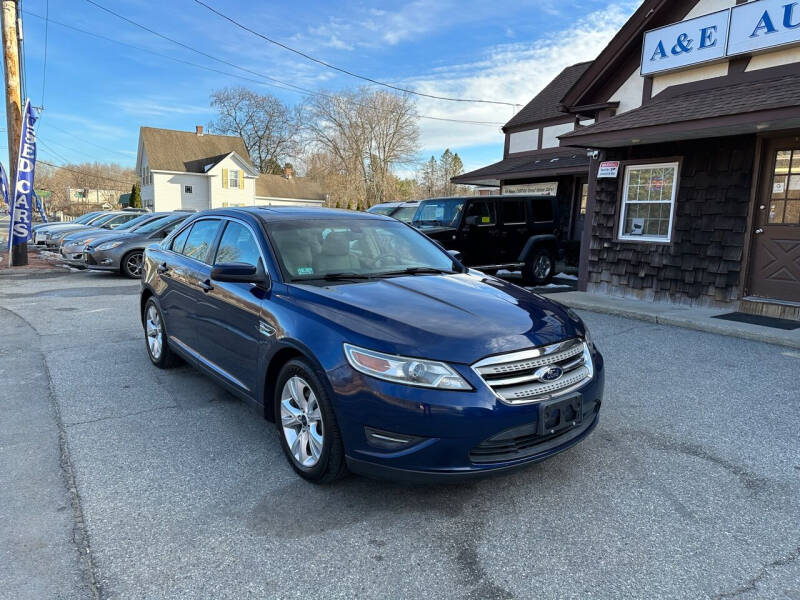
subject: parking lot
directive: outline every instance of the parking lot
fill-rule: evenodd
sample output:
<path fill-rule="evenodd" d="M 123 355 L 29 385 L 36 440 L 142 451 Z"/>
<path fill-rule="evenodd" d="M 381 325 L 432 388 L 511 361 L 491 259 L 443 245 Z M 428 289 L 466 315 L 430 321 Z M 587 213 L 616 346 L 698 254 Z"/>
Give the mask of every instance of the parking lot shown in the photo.
<path fill-rule="evenodd" d="M 582 313 L 606 359 L 606 396 L 599 427 L 584 443 L 546 462 L 506 476 L 457 485 L 412 487 L 353 477 L 331 487 L 315 487 L 297 478 L 281 453 L 277 431 L 251 409 L 187 367 L 162 372 L 149 365 L 137 313 L 139 283 L 104 273 L 62 273 L 0 275 L 0 412 L 0 598 L 612 598 L 800 598 L 800 396 L 797 391 L 799 352 L 754 342 L 589 313 Z"/>

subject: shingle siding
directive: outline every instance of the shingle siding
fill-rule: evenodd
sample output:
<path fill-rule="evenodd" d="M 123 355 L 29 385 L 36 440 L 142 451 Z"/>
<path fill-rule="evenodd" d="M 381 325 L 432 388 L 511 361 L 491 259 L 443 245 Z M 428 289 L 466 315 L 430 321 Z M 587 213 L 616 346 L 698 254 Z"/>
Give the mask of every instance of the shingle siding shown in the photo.
<path fill-rule="evenodd" d="M 619 182 L 625 173 L 620 169 L 619 179 L 598 179 L 592 218 L 588 263 L 588 290 L 620 296 L 632 296 L 649 300 L 706 305 L 723 304 L 738 300 L 743 248 L 745 244 L 756 136 L 735 137 L 619 149 L 607 152 L 607 160 L 661 159 L 674 156 L 683 156 L 672 239 L 669 245 L 614 241 L 615 226 L 619 218 Z"/>

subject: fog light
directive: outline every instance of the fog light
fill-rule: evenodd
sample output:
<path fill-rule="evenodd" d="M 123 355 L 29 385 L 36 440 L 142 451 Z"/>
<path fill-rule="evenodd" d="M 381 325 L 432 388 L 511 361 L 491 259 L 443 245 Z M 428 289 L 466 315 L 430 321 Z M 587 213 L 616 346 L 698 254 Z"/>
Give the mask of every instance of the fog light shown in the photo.
<path fill-rule="evenodd" d="M 108 258 L 104 259 L 99 263 L 102 265 L 108 265 L 112 263 L 112 259 Z"/>
<path fill-rule="evenodd" d="M 365 434 L 368 444 L 374 447 L 386 450 L 398 450 L 412 446 L 426 438 L 384 431 L 370 427 L 364 427 Z"/>

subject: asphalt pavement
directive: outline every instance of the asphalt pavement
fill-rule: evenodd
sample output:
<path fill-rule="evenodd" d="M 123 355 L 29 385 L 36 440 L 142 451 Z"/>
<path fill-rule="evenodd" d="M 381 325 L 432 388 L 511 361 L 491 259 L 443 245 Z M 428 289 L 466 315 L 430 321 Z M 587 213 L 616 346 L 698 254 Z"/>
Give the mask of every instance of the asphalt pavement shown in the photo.
<path fill-rule="evenodd" d="M 188 367 L 162 372 L 149 365 L 137 313 L 138 284 L 107 273 L 0 274 L 0 578 L 0 599 L 85 598 L 442 598 L 486 600 L 496 598 L 759 598 L 800 600 L 800 392 L 800 352 L 751 341 L 594 313 L 582 313 L 606 359 L 606 396 L 599 426 L 585 442 L 546 462 L 509 475 L 457 485 L 412 487 L 354 477 L 330 487 L 316 487 L 297 478 L 283 457 L 274 425 Z"/>

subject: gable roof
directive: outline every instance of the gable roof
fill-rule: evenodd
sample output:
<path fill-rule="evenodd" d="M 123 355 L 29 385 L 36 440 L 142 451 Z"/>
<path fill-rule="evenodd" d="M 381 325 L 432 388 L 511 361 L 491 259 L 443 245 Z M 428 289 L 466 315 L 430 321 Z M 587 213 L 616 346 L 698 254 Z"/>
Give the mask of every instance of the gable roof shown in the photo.
<path fill-rule="evenodd" d="M 256 197 L 265 198 L 279 198 L 296 199 L 317 200 L 322 201 L 326 200 L 327 194 L 324 193 L 320 185 L 306 177 L 295 178 L 287 179 L 281 175 L 263 174 L 256 179 Z"/>
<path fill-rule="evenodd" d="M 537 94 L 533 99 L 505 124 L 504 129 L 526 125 L 558 117 L 568 117 L 568 115 L 557 108 L 564 96 L 592 63 L 588 61 L 567 67 Z"/>
<path fill-rule="evenodd" d="M 589 162 L 586 152 L 575 148 L 554 148 L 518 157 L 510 157 L 493 164 L 452 178 L 453 183 L 477 185 L 492 180 L 504 180 L 525 179 L 534 177 L 557 176 L 565 174 L 588 174 Z"/>
<path fill-rule="evenodd" d="M 190 132 L 146 127 L 140 127 L 140 136 L 150 169 L 194 173 L 205 173 L 208 163 L 215 164 L 234 151 L 252 168 L 244 142 L 240 136 L 227 136 L 208 134 L 198 135 L 194 132 Z"/>

